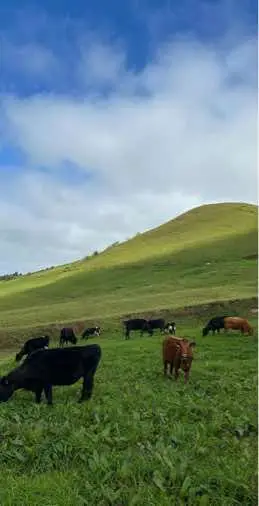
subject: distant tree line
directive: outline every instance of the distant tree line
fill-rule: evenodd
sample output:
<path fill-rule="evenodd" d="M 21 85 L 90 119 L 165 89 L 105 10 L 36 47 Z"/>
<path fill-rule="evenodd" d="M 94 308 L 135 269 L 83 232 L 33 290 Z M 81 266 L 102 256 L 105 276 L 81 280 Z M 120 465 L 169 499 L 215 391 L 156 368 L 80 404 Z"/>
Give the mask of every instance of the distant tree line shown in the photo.
<path fill-rule="evenodd" d="M 21 274 L 23 273 L 19 273 L 17 270 L 16 272 L 8 274 L 0 275 L 0 281 L 8 281 L 16 278 L 23 275 Z"/>

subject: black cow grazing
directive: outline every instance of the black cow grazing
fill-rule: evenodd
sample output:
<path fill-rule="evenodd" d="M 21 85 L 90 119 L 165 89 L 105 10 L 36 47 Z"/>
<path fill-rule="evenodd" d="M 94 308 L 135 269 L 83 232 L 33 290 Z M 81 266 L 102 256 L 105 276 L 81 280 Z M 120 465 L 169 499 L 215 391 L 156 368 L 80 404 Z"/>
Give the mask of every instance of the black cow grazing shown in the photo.
<path fill-rule="evenodd" d="M 211 330 L 214 336 L 215 332 L 216 330 L 218 334 L 219 332 L 220 334 L 220 329 L 223 329 L 224 327 L 224 318 L 226 318 L 226 316 L 220 316 L 212 318 L 202 330 L 202 335 L 204 336 L 208 335 L 208 334 Z"/>
<path fill-rule="evenodd" d="M 127 320 L 123 322 L 125 327 L 125 336 L 127 340 L 130 336 L 130 332 L 140 330 L 140 335 L 142 336 L 144 331 L 148 331 L 151 336 L 152 334 L 152 330 L 149 326 L 148 322 L 144 319 L 136 318 L 137 319 L 133 319 Z"/>
<path fill-rule="evenodd" d="M 66 343 L 71 342 L 72 344 L 76 344 L 77 343 L 77 339 L 74 332 L 73 328 L 62 328 L 60 334 L 60 339 L 59 343 L 61 347 L 62 346 Z"/>
<path fill-rule="evenodd" d="M 23 356 L 28 355 L 37 349 L 48 348 L 50 339 L 49 336 L 44 336 L 36 338 L 32 338 L 26 341 L 19 352 L 16 355 L 16 360 L 17 362 L 21 360 Z"/>
<path fill-rule="evenodd" d="M 100 327 L 96 326 L 95 327 L 87 328 L 86 328 L 82 334 L 82 338 L 84 338 L 88 339 L 88 337 L 95 336 L 100 336 Z"/>
<path fill-rule="evenodd" d="M 165 320 L 161 318 L 159 319 L 151 319 L 147 322 L 149 327 L 152 331 L 153 334 L 153 330 L 158 329 L 160 329 L 161 334 L 164 330 L 165 326 Z"/>
<path fill-rule="evenodd" d="M 79 402 L 87 400 L 91 398 L 94 384 L 94 376 L 101 358 L 101 348 L 96 343 L 88 346 L 78 347 L 43 349 L 32 352 L 24 361 L 22 364 L 0 379 L 0 402 L 6 402 L 13 394 L 17 389 L 23 389 L 31 391 L 35 393 L 35 402 L 40 403 L 43 390 L 48 404 L 52 405 L 52 386 L 61 385 L 70 385 L 75 383 L 81 378 L 83 378 L 83 385 L 81 395 Z"/>
<path fill-rule="evenodd" d="M 173 320 L 172 322 L 168 322 L 165 326 L 165 327 L 164 331 L 170 334 L 171 334 L 175 335 L 176 333 L 176 324 Z"/>

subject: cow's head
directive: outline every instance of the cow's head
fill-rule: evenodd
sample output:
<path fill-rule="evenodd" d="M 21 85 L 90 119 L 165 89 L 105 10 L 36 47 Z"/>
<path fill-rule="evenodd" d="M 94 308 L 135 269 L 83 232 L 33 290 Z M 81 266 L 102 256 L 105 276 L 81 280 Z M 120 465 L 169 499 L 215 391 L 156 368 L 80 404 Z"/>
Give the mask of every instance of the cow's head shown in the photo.
<path fill-rule="evenodd" d="M 193 359 L 193 349 L 196 345 L 197 344 L 193 341 L 189 342 L 186 338 L 181 341 L 181 368 L 184 372 L 188 372 L 190 370 Z"/>
<path fill-rule="evenodd" d="M 8 376 L 2 376 L 0 380 L 0 402 L 5 402 L 9 400 L 9 399 L 13 394 L 15 390 L 15 386 L 14 383 L 9 380 Z"/>
<path fill-rule="evenodd" d="M 203 337 L 208 335 L 209 331 L 209 328 L 207 326 L 202 329 L 202 333 Z"/>

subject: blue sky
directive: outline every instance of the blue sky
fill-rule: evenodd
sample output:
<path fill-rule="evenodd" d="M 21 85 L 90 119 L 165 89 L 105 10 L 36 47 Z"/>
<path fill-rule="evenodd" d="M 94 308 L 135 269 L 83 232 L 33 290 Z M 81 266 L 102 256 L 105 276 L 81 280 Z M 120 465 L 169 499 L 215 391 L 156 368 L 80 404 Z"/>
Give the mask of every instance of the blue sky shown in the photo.
<path fill-rule="evenodd" d="M 93 2 L 57 0 L 38 2 L 13 0 L 2 0 L 0 7 L 0 38 L 1 42 L 0 79 L 0 178 L 2 192 L 0 208 L 0 233 L 3 239 L 0 255 L 0 272 L 26 271 L 79 258 L 116 240 L 121 240 L 169 219 L 195 205 L 211 202 L 242 200 L 256 202 L 256 133 L 255 129 L 257 94 L 257 2 L 249 0 L 193 1 L 174 2 L 167 0 L 97 1 Z"/>

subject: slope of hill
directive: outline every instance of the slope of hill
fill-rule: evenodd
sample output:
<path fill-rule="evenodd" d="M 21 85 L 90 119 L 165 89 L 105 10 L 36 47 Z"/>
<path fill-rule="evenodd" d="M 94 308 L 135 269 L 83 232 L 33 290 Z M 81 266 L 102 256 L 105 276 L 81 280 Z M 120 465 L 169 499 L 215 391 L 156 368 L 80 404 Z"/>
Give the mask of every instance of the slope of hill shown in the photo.
<path fill-rule="evenodd" d="M 257 206 L 245 204 L 226 203 L 202 206 L 194 209 L 159 227 L 109 249 L 94 257 L 46 271 L 0 283 L 0 329 L 8 329 L 78 320 L 93 320 L 118 316 L 128 313 L 157 310 L 163 308 L 174 308 L 217 300 L 243 299 L 255 296 L 257 291 Z"/>

